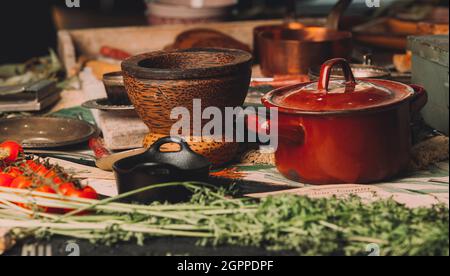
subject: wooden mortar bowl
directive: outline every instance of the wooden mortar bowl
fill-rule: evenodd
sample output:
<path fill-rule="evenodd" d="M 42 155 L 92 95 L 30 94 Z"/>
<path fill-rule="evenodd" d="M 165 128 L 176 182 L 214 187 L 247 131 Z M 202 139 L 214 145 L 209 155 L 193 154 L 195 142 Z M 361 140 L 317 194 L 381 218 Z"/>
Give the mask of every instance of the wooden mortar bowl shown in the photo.
<path fill-rule="evenodd" d="M 130 99 L 140 117 L 149 128 L 151 135 L 160 136 L 169 136 L 172 126 L 180 119 L 172 120 L 170 115 L 174 108 L 185 107 L 190 113 L 191 136 L 193 129 L 193 102 L 196 98 L 201 100 L 201 113 L 208 107 L 216 107 L 220 109 L 225 120 L 225 108 L 242 106 L 247 95 L 251 77 L 252 55 L 246 51 L 228 49 L 206 48 L 204 49 L 191 49 L 153 52 L 132 57 L 126 60 L 122 64 L 125 86 Z M 197 146 L 190 145 L 195 148 L 206 148 L 199 141 Z M 202 120 L 202 128 L 209 120 Z M 214 143 L 215 153 L 219 147 Z M 224 149 L 230 147 L 223 142 Z M 203 150 L 198 154 L 203 154 L 209 150 Z"/>

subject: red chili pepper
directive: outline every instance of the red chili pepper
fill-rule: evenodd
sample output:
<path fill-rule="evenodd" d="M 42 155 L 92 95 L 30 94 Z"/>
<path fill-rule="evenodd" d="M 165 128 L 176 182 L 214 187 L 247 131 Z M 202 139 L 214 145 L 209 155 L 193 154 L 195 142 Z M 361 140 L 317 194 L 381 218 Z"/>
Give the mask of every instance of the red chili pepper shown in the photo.
<path fill-rule="evenodd" d="M 132 56 L 131 54 L 125 51 L 118 49 L 106 46 L 103 46 L 100 51 L 100 54 L 105 57 L 111 58 L 119 60 L 124 60 Z"/>

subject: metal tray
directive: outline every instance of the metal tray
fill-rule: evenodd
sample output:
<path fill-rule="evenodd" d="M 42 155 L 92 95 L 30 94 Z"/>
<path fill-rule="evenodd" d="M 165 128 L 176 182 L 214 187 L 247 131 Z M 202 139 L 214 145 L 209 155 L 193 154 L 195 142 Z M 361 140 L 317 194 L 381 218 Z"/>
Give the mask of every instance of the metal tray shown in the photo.
<path fill-rule="evenodd" d="M 115 105 L 111 103 L 110 102 L 107 98 L 103 98 L 101 99 L 97 99 L 89 101 L 86 102 L 82 104 L 82 107 L 90 109 L 95 109 L 105 111 L 133 111 L 133 113 L 135 109 L 133 105 Z"/>
<path fill-rule="evenodd" d="M 98 134 L 98 128 L 84 121 L 69 118 L 47 117 L 22 117 L 20 118 L 13 118 L 0 120 L 0 141 L 9 140 L 13 140 L 22 143 L 23 147 L 28 149 L 35 148 L 57 148 L 79 144 L 87 141 L 91 138 Z"/>

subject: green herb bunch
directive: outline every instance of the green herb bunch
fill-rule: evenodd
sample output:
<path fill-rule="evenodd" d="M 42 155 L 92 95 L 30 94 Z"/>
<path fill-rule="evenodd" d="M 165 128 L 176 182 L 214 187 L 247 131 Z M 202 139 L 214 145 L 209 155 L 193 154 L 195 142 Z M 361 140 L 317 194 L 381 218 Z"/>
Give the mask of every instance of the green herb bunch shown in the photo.
<path fill-rule="evenodd" d="M 279 196 L 258 200 L 243 198 L 235 199 L 223 190 L 217 190 L 199 183 L 170 183 L 157 185 L 101 201 L 78 199 L 66 199 L 59 196 L 26 191 L 20 192 L 5 188 L 0 188 L 0 223 L 16 227 L 17 235 L 33 235 L 39 237 L 58 235 L 89 240 L 96 243 L 113 244 L 124 241 L 143 243 L 149 238 L 166 237 L 181 237 L 197 239 L 200 246 L 217 246 L 228 245 L 258 247 L 277 252 L 282 251 L 302 255 L 369 255 L 368 246 L 375 244 L 380 250 L 380 255 L 449 255 L 449 211 L 447 206 L 441 205 L 425 208 L 410 209 L 392 200 L 383 200 L 367 203 L 355 196 L 342 199 L 337 198 L 317 199 L 295 196 Z M 194 192 L 191 202 L 173 205 L 157 203 L 146 206 L 142 205 L 117 203 L 120 199 L 155 188 L 183 185 Z M 74 209 L 71 213 L 61 216 L 46 214 L 23 209 L 12 203 L 31 202 L 39 206 Z M 77 216 L 87 210 L 94 212 L 89 215 Z"/>

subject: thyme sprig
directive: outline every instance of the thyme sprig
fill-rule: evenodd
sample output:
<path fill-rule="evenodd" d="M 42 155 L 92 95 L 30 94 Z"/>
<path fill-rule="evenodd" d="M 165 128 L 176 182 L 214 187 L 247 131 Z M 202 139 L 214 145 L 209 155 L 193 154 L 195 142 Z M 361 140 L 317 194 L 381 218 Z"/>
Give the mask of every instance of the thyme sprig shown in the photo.
<path fill-rule="evenodd" d="M 311 199 L 306 197 L 290 196 L 269 197 L 260 201 L 249 199 L 238 199 L 230 197 L 226 191 L 216 189 L 203 183 L 168 183 L 149 187 L 115 197 L 99 201 L 95 200 L 65 198 L 61 196 L 29 191 L 19 191 L 0 187 L 0 224 L 16 228 L 18 236 L 33 235 L 39 238 L 57 235 L 88 240 L 109 245 L 124 241 L 132 241 L 142 244 L 149 238 L 160 237 L 176 237 L 197 238 L 200 246 L 214 246 L 229 245 L 259 247 L 275 251 L 288 251 L 303 255 L 367 255 L 366 245 L 375 243 L 380 247 L 382 255 L 449 255 L 449 211 L 447 206 L 441 205 L 425 208 L 410 209 L 391 200 L 381 200 L 370 203 L 365 203 L 355 195 L 345 199 Z M 135 194 L 157 188 L 180 185 L 190 188 L 194 193 L 191 202 L 173 205 L 161 203 L 156 203 L 149 205 L 125 204 L 117 201 Z M 76 209 L 67 215 L 57 216 L 24 209 L 12 203 L 32 202 L 37 205 L 59 208 Z M 76 216 L 88 210 L 95 213 L 85 216 Z"/>

